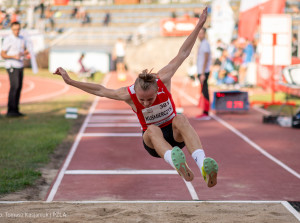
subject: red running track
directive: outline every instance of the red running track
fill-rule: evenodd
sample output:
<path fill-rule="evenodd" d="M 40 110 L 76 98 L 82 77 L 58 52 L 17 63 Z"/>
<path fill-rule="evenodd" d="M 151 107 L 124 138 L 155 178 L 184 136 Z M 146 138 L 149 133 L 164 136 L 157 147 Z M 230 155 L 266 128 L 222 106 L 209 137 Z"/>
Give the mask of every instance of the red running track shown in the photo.
<path fill-rule="evenodd" d="M 197 107 L 198 88 L 192 86 L 190 82 L 184 78 L 176 78 L 173 82 L 172 92 L 174 96 L 175 103 L 180 104 L 184 107 L 184 112 L 199 135 L 207 156 L 212 157 L 217 160 L 219 167 L 218 183 L 216 187 L 207 188 L 195 163 L 184 149 L 189 165 L 195 173 L 195 179 L 190 183 L 185 183 L 181 178 L 163 159 L 153 158 L 147 153 L 142 144 L 141 132 L 136 118 L 131 110 L 125 103 L 101 98 L 95 101 L 73 145 L 46 198 L 47 201 L 70 201 L 123 200 L 127 201 L 134 200 L 249 200 L 277 200 L 300 201 L 300 161 L 299 130 L 270 125 L 262 124 L 262 114 L 255 109 L 243 114 L 232 114 L 212 115 L 213 119 L 208 121 L 198 121 L 193 118 L 199 111 Z M 135 77 L 128 75 L 126 82 L 119 82 L 115 74 L 107 75 L 106 87 L 115 88 L 131 85 Z"/>

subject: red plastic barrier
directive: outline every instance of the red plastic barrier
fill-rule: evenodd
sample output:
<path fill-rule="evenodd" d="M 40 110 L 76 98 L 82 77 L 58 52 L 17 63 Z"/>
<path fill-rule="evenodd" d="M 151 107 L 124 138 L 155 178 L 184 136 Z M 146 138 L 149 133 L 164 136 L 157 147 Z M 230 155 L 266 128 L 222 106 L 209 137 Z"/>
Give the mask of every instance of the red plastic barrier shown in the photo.
<path fill-rule="evenodd" d="M 298 57 L 292 57 L 292 65 L 296 64 L 300 64 L 300 58 Z"/>

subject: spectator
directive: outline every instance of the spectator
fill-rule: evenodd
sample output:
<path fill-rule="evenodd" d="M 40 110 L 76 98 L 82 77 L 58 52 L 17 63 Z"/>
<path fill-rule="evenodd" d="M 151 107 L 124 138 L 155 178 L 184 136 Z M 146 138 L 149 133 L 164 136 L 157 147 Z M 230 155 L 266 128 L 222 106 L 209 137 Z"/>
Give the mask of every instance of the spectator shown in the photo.
<path fill-rule="evenodd" d="M 222 55 L 220 59 L 220 68 L 218 73 L 217 82 L 219 84 L 227 84 L 225 85 L 233 84 L 237 83 L 237 72 L 234 68 L 233 63 L 230 59 L 228 52 L 225 48 L 222 53 Z"/>
<path fill-rule="evenodd" d="M 200 16 L 200 10 L 199 9 L 195 9 L 193 12 L 194 19 L 195 18 L 199 18 Z"/>
<path fill-rule="evenodd" d="M 125 55 L 125 45 L 124 41 L 120 38 L 118 38 L 117 42 L 115 44 L 113 54 L 113 58 L 116 62 L 117 73 L 120 74 L 124 73 L 125 71 L 125 61 L 124 63 Z"/>
<path fill-rule="evenodd" d="M 76 5 L 72 10 L 70 17 L 71 19 L 75 18 L 78 12 L 78 8 Z"/>
<path fill-rule="evenodd" d="M 51 31 L 53 31 L 55 28 L 55 24 L 54 19 L 53 17 L 55 12 L 52 10 L 50 5 L 48 5 L 45 11 L 45 17 L 48 21 L 49 22 L 51 27 Z"/>
<path fill-rule="evenodd" d="M 5 28 L 9 27 L 10 23 L 11 25 L 11 21 L 10 14 L 8 12 L 4 12 L 4 16 L 3 14 L 4 20 L 3 18 L 2 24 L 3 28 Z"/>
<path fill-rule="evenodd" d="M 79 19 L 83 19 L 84 18 L 86 14 L 86 10 L 84 6 L 80 6 L 78 9 L 78 11 L 76 15 L 76 18 Z"/>
<path fill-rule="evenodd" d="M 90 24 L 91 23 L 91 19 L 88 13 L 89 12 L 85 12 L 85 13 L 82 20 L 82 26 L 87 25 L 85 24 Z"/>
<path fill-rule="evenodd" d="M 245 44 L 245 48 L 244 48 L 242 57 L 243 61 L 240 67 L 239 72 L 239 83 L 241 86 L 245 86 L 246 84 L 246 78 L 247 70 L 249 63 L 253 61 L 254 55 L 254 48 L 252 42 L 248 40 L 246 40 Z"/>
<path fill-rule="evenodd" d="M 40 17 L 41 19 L 45 18 L 45 3 L 44 5 L 45 0 L 41 0 L 39 5 L 36 6 L 34 10 L 34 11 L 38 11 L 36 10 L 40 9 Z"/>
<path fill-rule="evenodd" d="M 13 10 L 11 16 L 10 22 L 12 23 L 16 22 L 20 22 L 20 13 L 21 13 L 19 9 L 15 9 L 17 10 Z"/>
<path fill-rule="evenodd" d="M 103 22 L 103 24 L 104 26 L 108 26 L 109 25 L 111 20 L 111 16 L 109 11 L 106 11 L 105 16 Z"/>
<path fill-rule="evenodd" d="M 176 11 L 174 10 L 172 10 L 171 14 L 171 18 L 174 19 L 178 18 L 177 17 Z"/>
<path fill-rule="evenodd" d="M 5 19 L 6 15 L 6 14 L 5 10 L 1 10 L 0 13 L 0 26 L 1 30 L 3 27 L 3 23 Z"/>
<path fill-rule="evenodd" d="M 85 55 L 86 54 L 82 53 L 78 61 L 79 65 L 80 65 L 79 76 L 81 76 L 85 77 L 85 76 L 93 78 L 95 73 L 95 70 L 92 68 L 87 68 L 84 64 L 83 62 Z"/>
<path fill-rule="evenodd" d="M 228 57 L 232 60 L 234 57 L 234 55 L 237 49 L 236 45 L 237 41 L 237 39 L 235 38 L 233 38 L 227 49 L 228 53 Z"/>
<path fill-rule="evenodd" d="M 292 56 L 294 57 L 298 57 L 298 43 L 297 34 L 293 34 L 292 39 Z"/>
<path fill-rule="evenodd" d="M 21 26 L 19 22 L 15 22 L 11 24 L 12 34 L 6 37 L 3 42 L 1 54 L 2 58 L 5 59 L 5 66 L 9 75 L 10 85 L 8 104 L 7 117 L 18 117 L 25 115 L 19 112 L 19 104 L 22 86 L 23 80 L 24 57 L 29 54 L 26 48 L 27 44 L 23 36 L 20 35 Z"/>
<path fill-rule="evenodd" d="M 224 43 L 223 43 L 221 39 L 218 39 L 216 43 L 214 54 L 214 58 L 220 58 L 223 52 L 223 51 L 226 47 Z"/>

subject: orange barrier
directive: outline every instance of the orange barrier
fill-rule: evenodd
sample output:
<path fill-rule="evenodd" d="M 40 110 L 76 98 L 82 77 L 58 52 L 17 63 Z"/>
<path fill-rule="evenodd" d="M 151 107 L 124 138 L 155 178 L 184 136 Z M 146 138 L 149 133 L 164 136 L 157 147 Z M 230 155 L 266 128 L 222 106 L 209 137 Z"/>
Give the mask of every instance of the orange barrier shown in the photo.
<path fill-rule="evenodd" d="M 161 20 L 160 26 L 162 35 L 165 36 L 188 36 L 194 29 L 198 21 L 198 18 L 178 18 L 174 19 L 170 18 L 166 18 L 166 19 Z"/>

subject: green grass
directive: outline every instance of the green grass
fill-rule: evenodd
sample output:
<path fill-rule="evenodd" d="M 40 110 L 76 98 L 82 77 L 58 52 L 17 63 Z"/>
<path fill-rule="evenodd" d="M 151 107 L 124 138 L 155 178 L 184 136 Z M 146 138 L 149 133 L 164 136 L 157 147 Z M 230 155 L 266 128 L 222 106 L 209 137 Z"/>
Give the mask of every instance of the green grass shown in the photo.
<path fill-rule="evenodd" d="M 67 136 L 77 120 L 64 118 L 66 107 L 75 107 L 79 109 L 79 116 L 83 116 L 88 109 L 92 99 L 86 92 L 81 95 L 64 96 L 43 102 L 24 104 L 20 105 L 20 110 L 28 115 L 23 118 L 8 118 L 1 116 L 0 122 L 0 195 L 2 195 L 23 189 L 28 186 L 33 185 L 37 179 L 42 175 L 39 169 L 48 163 L 51 155 Z M 37 76 L 54 79 L 62 79 L 56 75 L 52 75 L 46 70 L 41 70 Z M 24 75 L 35 75 L 26 70 Z M 100 75 L 97 80 L 100 81 L 103 75 Z M 3 75 L 5 70 L 0 72 Z"/>
<path fill-rule="evenodd" d="M 284 115 L 290 115 L 295 114 L 300 105 L 300 98 L 298 97 L 290 96 L 282 92 L 279 92 L 274 94 L 274 102 L 279 102 L 283 105 L 271 105 L 264 108 L 273 113 Z M 251 95 L 249 98 L 250 102 L 255 102 L 253 101 L 260 102 L 262 102 L 257 104 L 263 106 L 263 103 L 271 103 L 272 101 L 272 97 L 271 93 L 260 93 L 262 94 Z M 296 106 L 290 105 L 285 105 L 284 106 L 285 102 L 294 103 L 295 105 Z M 288 97 L 288 100 L 285 99 Z"/>

